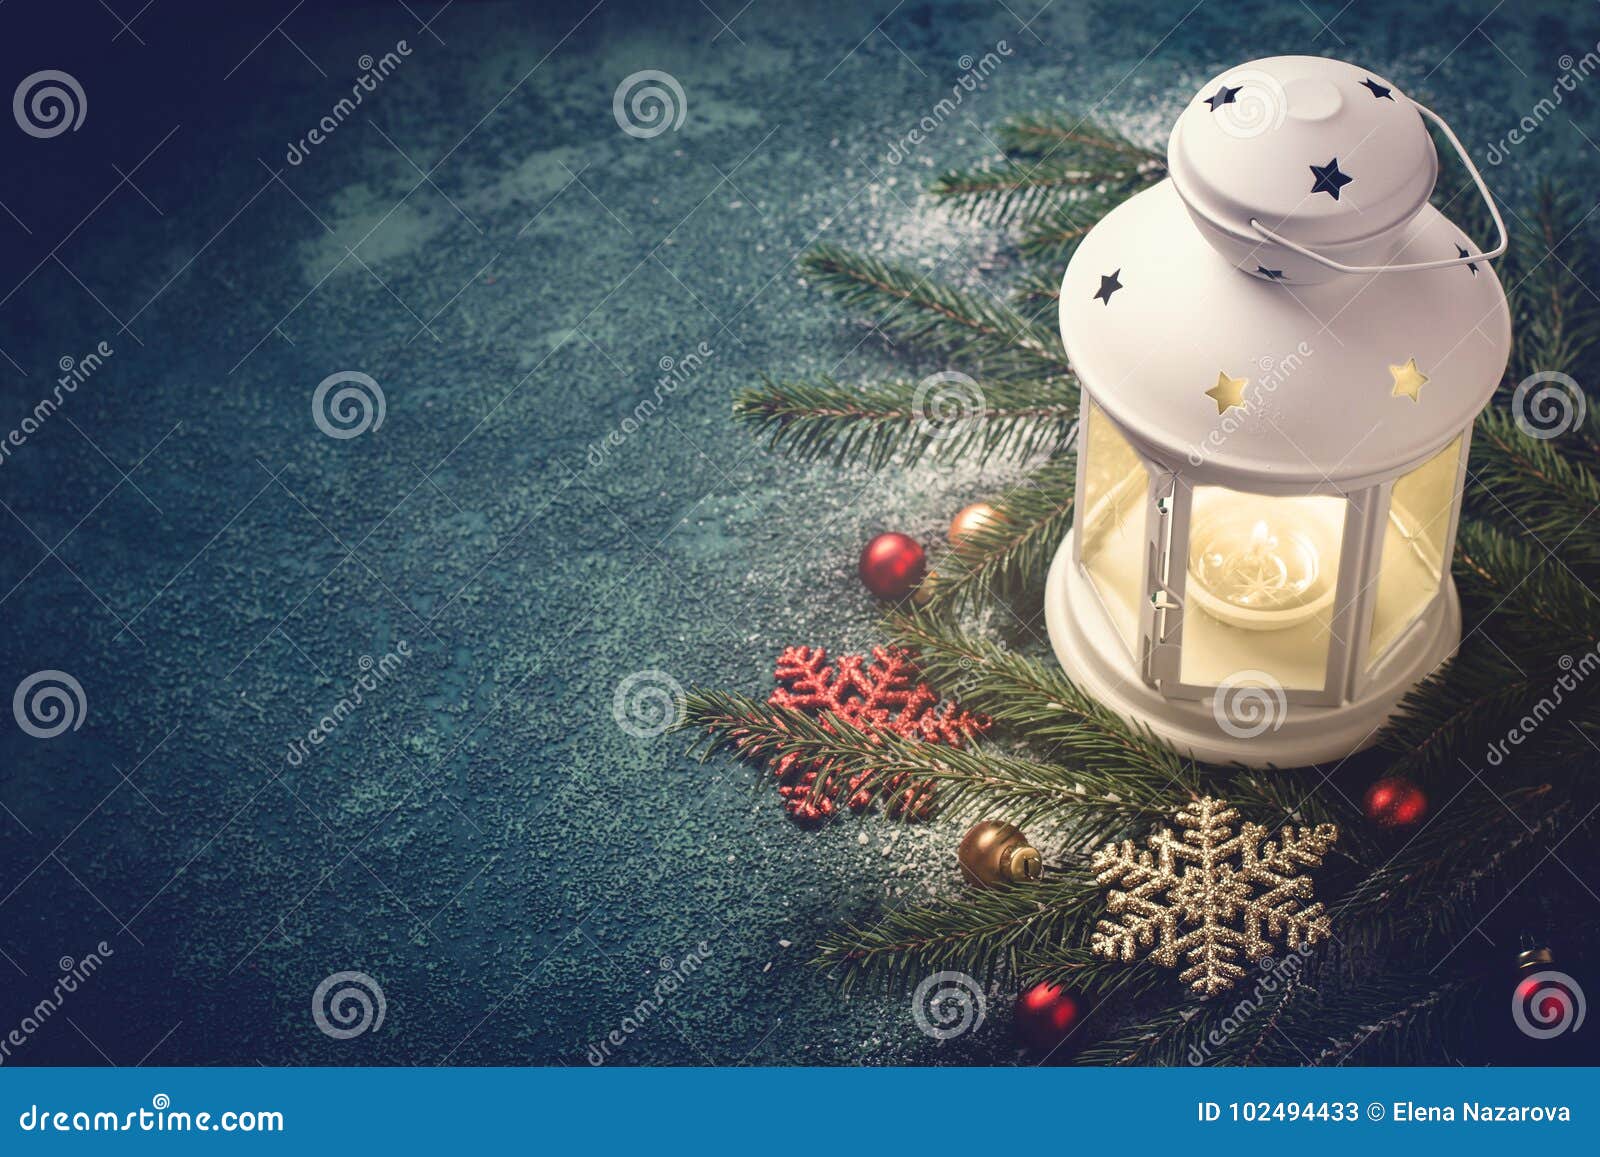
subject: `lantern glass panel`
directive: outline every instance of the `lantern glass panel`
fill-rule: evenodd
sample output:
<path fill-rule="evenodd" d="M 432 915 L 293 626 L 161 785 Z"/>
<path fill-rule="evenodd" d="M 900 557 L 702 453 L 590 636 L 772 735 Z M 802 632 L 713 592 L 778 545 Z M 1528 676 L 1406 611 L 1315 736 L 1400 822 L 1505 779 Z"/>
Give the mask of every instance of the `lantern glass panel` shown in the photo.
<path fill-rule="evenodd" d="M 1180 670 L 1181 683 L 1215 687 L 1245 671 L 1264 672 L 1287 690 L 1319 691 L 1325 688 L 1348 500 L 1336 495 L 1267 496 L 1216 486 L 1198 486 L 1192 495 Z"/>
<path fill-rule="evenodd" d="M 1368 644 L 1369 668 L 1380 660 L 1394 642 L 1440 592 L 1444 571 L 1444 553 L 1449 539 L 1463 440 L 1459 437 L 1441 451 L 1394 483 L 1385 527 Z"/>
<path fill-rule="evenodd" d="M 1080 559 L 1108 614 L 1132 656 L 1139 653 L 1140 615 L 1145 588 L 1146 512 L 1150 480 L 1147 468 L 1099 406 L 1089 405 L 1082 452 Z"/>

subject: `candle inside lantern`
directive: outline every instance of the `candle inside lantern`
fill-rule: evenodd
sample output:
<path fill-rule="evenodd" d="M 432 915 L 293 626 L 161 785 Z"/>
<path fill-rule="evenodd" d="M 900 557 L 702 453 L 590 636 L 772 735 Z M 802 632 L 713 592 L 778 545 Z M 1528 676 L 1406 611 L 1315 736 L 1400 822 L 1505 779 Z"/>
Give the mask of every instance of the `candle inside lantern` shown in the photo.
<path fill-rule="evenodd" d="M 1197 605 L 1224 623 L 1249 630 L 1280 630 L 1297 625 L 1325 610 L 1334 598 L 1337 575 L 1330 572 L 1329 563 L 1336 559 L 1342 514 L 1336 502 L 1331 510 L 1316 497 L 1281 498 L 1244 494 L 1211 487 L 1197 489 L 1189 552 L 1189 593 Z"/>

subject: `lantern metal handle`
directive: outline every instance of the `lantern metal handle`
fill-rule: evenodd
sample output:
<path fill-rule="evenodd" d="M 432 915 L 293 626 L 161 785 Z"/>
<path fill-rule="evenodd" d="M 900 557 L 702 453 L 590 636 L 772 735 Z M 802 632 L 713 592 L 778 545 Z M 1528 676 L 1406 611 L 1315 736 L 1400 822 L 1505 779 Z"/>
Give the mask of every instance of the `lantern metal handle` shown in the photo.
<path fill-rule="evenodd" d="M 1508 236 L 1501 214 L 1480 172 L 1449 125 L 1431 110 L 1412 100 L 1413 107 L 1425 118 L 1437 125 L 1453 147 L 1470 175 L 1491 215 L 1498 234 L 1498 244 L 1490 251 L 1453 258 L 1407 264 L 1374 266 L 1352 266 L 1337 261 L 1280 235 L 1252 218 L 1250 224 L 1258 235 L 1324 267 L 1345 274 L 1372 274 L 1422 271 L 1464 265 L 1483 260 L 1491 260 L 1504 254 L 1508 246 Z"/>

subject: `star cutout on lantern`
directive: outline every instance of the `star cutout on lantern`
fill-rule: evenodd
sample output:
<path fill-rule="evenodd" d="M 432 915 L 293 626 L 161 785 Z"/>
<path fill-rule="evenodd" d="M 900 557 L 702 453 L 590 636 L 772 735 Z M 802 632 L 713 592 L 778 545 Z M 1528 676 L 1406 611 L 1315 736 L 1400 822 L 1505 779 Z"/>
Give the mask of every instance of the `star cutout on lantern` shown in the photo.
<path fill-rule="evenodd" d="M 1414 356 L 1403 365 L 1392 365 L 1388 367 L 1394 382 L 1392 396 L 1397 397 L 1408 397 L 1414 402 L 1418 402 L 1421 389 L 1430 379 L 1418 369 Z"/>
<path fill-rule="evenodd" d="M 1309 165 L 1314 177 L 1312 194 L 1320 192 L 1327 193 L 1336 200 L 1340 200 L 1340 190 L 1353 179 L 1339 170 L 1337 157 L 1333 157 L 1326 166 Z"/>
<path fill-rule="evenodd" d="M 1241 86 L 1230 87 L 1222 83 L 1216 94 L 1204 100 L 1214 112 L 1224 105 L 1235 103 L 1237 94 L 1241 91 Z"/>
<path fill-rule="evenodd" d="M 1369 89 L 1375 99 L 1388 99 L 1393 102 L 1392 92 L 1391 88 L 1381 85 L 1369 78 L 1360 82 L 1361 84 Z"/>
<path fill-rule="evenodd" d="M 1284 274 L 1282 270 L 1270 269 L 1258 264 L 1256 273 L 1268 279 L 1276 281 L 1284 278 Z"/>
<path fill-rule="evenodd" d="M 1224 372 L 1219 372 L 1216 385 L 1204 393 L 1215 401 L 1218 415 L 1233 407 L 1243 407 L 1244 403 L 1243 392 L 1249 382 L 1249 378 L 1232 378 Z"/>
<path fill-rule="evenodd" d="M 1464 258 L 1470 255 L 1467 248 L 1457 245 L 1458 256 Z M 1474 262 L 1468 262 L 1467 267 L 1475 277 L 1478 273 L 1478 265 Z"/>
<path fill-rule="evenodd" d="M 1102 275 L 1100 279 L 1100 289 L 1093 295 L 1093 299 L 1100 300 L 1108 306 L 1113 293 L 1124 287 L 1119 281 L 1120 267 L 1110 275 Z"/>

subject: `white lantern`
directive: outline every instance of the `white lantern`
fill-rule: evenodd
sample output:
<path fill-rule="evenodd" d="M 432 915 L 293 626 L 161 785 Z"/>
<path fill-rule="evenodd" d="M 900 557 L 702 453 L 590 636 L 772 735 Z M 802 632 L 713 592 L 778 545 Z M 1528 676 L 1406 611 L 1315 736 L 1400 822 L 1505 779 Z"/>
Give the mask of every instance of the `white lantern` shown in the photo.
<path fill-rule="evenodd" d="M 1489 260 L 1505 252 L 1505 230 L 1485 185 L 1448 126 L 1376 73 L 1322 58 L 1279 57 L 1246 64 L 1214 79 L 1180 116 L 1169 142 L 1169 177 L 1115 208 L 1085 237 L 1064 275 L 1060 313 L 1065 348 L 1083 387 L 1075 523 L 1049 574 L 1046 608 L 1051 643 L 1072 680 L 1109 707 L 1178 750 L 1209 761 L 1288 766 L 1341 758 L 1370 744 L 1407 691 L 1453 653 L 1462 627 L 1450 566 L 1472 424 L 1501 379 L 1510 349 L 1510 312 Z M 1461 155 L 1500 232 L 1496 247 L 1485 252 L 1429 203 L 1439 163 L 1423 117 L 1435 122 Z"/>

